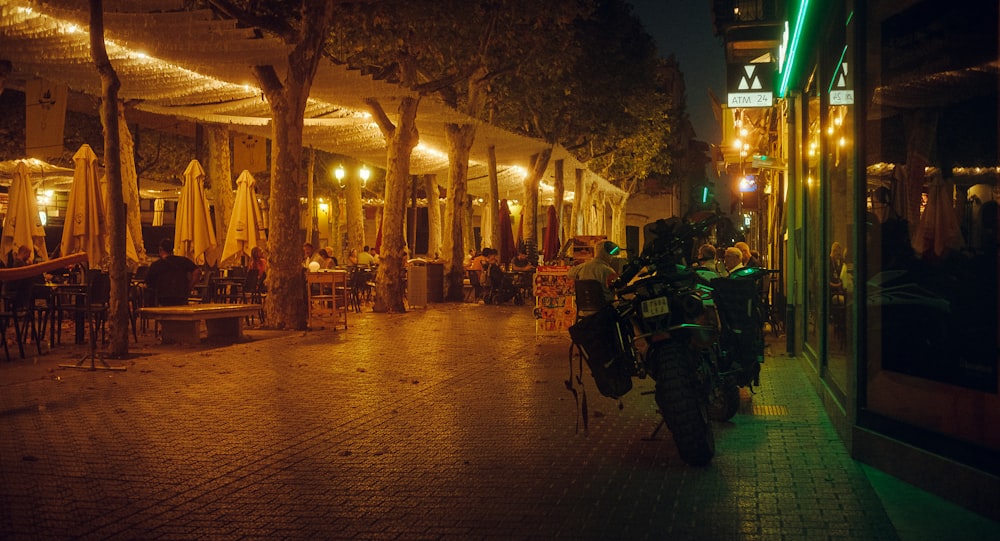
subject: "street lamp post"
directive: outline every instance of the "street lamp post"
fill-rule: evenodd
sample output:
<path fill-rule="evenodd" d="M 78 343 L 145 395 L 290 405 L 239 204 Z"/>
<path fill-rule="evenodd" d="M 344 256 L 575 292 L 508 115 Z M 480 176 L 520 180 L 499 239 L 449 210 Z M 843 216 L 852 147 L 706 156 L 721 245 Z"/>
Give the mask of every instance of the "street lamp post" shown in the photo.
<path fill-rule="evenodd" d="M 360 183 L 348 182 L 348 173 L 342 164 L 334 168 L 333 175 L 337 180 L 338 185 L 344 192 L 346 212 L 345 222 L 347 235 L 346 242 L 342 241 L 342 250 L 346 252 L 351 248 L 360 248 L 364 243 L 364 211 L 362 201 L 362 195 L 372 171 L 363 165 L 358 169 L 356 178 L 360 180 Z"/>

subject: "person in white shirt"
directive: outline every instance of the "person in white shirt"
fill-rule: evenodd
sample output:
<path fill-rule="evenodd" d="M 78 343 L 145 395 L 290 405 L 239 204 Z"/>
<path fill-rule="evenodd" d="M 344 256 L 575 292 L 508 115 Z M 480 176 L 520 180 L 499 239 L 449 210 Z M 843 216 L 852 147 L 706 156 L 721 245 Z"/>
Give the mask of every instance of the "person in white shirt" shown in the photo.
<path fill-rule="evenodd" d="M 374 266 L 375 262 L 374 258 L 370 252 L 369 246 L 365 245 L 362 251 L 358 253 L 357 260 L 357 265 L 363 267 L 369 267 Z"/>

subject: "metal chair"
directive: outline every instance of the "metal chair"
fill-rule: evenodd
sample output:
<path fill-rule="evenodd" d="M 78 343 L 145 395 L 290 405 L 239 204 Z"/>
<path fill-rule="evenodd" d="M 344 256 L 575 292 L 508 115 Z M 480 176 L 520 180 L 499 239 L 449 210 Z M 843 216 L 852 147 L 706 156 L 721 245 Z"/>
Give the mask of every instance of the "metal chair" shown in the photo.
<path fill-rule="evenodd" d="M 5 337 L 7 324 L 12 325 L 14 329 L 20 357 L 25 358 L 24 344 L 29 335 L 35 342 L 38 354 L 41 355 L 41 345 L 35 318 L 34 301 L 34 290 L 32 280 L 17 280 L 2 285 L 3 308 L 0 312 L 1 326 Z M 9 361 L 9 353 L 4 337 L 4 349 Z"/>

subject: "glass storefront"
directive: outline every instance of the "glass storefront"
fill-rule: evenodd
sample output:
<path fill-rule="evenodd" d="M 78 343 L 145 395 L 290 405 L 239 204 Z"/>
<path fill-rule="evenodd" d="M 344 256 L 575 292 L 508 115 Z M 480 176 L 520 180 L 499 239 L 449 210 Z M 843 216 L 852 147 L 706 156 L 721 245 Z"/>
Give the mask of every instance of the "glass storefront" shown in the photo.
<path fill-rule="evenodd" d="M 956 442 L 974 451 L 971 456 L 987 456 L 1000 450 L 1000 403 L 998 365 L 998 265 L 1000 238 L 996 216 L 1000 190 L 998 156 L 998 3 L 948 0 L 926 0 L 915 2 L 869 1 L 864 16 L 864 91 L 863 160 L 863 194 L 838 193 L 838 166 L 831 168 L 830 242 L 852 237 L 850 213 L 840 213 L 837 206 L 854 198 L 863 204 L 865 269 L 854 269 L 865 299 L 864 326 L 861 409 L 864 414 L 910 428 L 910 434 Z M 828 116 L 836 118 L 842 111 L 831 104 Z"/>

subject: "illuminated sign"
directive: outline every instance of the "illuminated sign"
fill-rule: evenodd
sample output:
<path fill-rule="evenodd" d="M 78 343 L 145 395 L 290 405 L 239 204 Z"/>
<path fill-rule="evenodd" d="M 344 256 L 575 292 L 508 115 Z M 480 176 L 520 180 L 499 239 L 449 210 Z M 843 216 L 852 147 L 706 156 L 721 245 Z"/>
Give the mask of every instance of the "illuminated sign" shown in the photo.
<path fill-rule="evenodd" d="M 773 89 L 774 67 L 773 63 L 753 63 L 744 65 L 729 65 L 727 72 L 728 78 L 727 90 L 728 94 L 728 107 L 733 108 L 768 107 L 773 106 Z"/>

